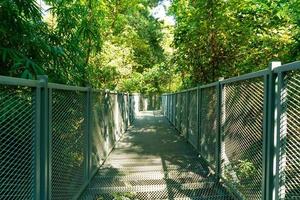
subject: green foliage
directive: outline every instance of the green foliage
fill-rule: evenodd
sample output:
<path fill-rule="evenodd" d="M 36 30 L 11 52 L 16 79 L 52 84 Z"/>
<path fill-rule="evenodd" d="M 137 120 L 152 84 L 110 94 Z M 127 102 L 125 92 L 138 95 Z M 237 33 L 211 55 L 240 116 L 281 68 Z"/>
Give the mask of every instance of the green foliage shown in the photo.
<path fill-rule="evenodd" d="M 119 193 L 113 194 L 115 200 L 135 200 L 136 198 L 135 199 L 136 194 L 132 192 L 127 192 L 125 193 Z"/>
<path fill-rule="evenodd" d="M 147 93 L 172 91 L 214 81 L 222 76 L 226 78 L 266 68 L 269 62 L 273 60 L 280 60 L 284 62 L 290 62 L 300 58 L 300 16 L 300 0 L 287 1 L 283 0 L 205 0 L 201 1 L 181 0 L 174 0 L 169 10 L 169 14 L 173 15 L 176 20 L 175 26 L 154 18 L 150 10 L 162 2 L 158 0 L 110 0 L 106 1 L 94 0 L 82 0 L 78 1 L 62 0 L 44 0 L 50 7 L 49 12 L 42 11 L 36 0 L 21 1 L 17 0 L 3 0 L 0 4 L 0 16 L 1 20 L 0 29 L 0 74 L 35 79 L 37 74 L 47 74 L 51 82 L 79 85 L 90 85 L 97 88 L 107 88 L 113 90 L 122 90 Z"/>
<path fill-rule="evenodd" d="M 164 62 L 165 57 L 161 42 L 163 37 L 161 23 L 150 15 L 150 11 L 158 2 L 158 0 L 147 1 L 143 0 L 125 1 L 113 0 L 108 1 L 90 0 L 73 1 L 65 0 L 44 0 L 50 7 L 49 12 L 43 12 L 35 0 L 26 1 L 12 0 L 14 1 L 5 0 L 1 2 L 0 11 L 1 20 L 0 31 L 2 36 L 0 40 L 0 47 L 1 65 L 0 74 L 35 79 L 37 74 L 47 74 L 52 82 L 80 85 L 90 85 L 97 88 L 122 89 L 139 92 L 143 90 L 160 91 L 157 81 L 152 85 L 148 76 L 147 81 L 148 89 L 141 83 L 145 82 L 144 73 L 149 74 L 155 66 Z"/>
<path fill-rule="evenodd" d="M 136 197 L 136 193 L 132 192 L 125 192 L 123 193 L 112 193 L 111 195 L 114 200 L 134 200 L 138 199 Z M 105 198 L 101 196 L 97 197 L 97 200 L 104 200 Z"/>
<path fill-rule="evenodd" d="M 29 78 L 33 78 L 35 75 L 44 73 L 41 67 L 41 57 L 48 53 L 49 46 L 45 44 L 45 38 L 47 30 L 45 23 L 41 22 L 41 13 L 34 0 L 29 0 L 25 2 L 21 1 L 11 1 L 5 0 L 0 2 L 0 17 L 1 21 L 0 26 L 0 59 L 1 57 L 0 64 L 1 66 L 0 73 L 4 75 L 19 76 Z"/>
<path fill-rule="evenodd" d="M 246 159 L 247 160 L 239 160 L 239 162 L 237 166 L 237 171 L 238 173 L 237 175 L 241 181 L 243 179 L 248 179 L 248 181 L 250 177 L 251 178 L 256 175 L 257 171 L 253 163 Z"/>
<path fill-rule="evenodd" d="M 122 91 L 126 91 L 139 92 L 142 87 L 143 87 L 144 83 L 143 75 L 141 73 L 135 72 L 134 72 L 130 78 L 124 80 L 122 84 L 122 87 L 119 89 Z"/>
<path fill-rule="evenodd" d="M 295 4 L 299 5 L 299 0 L 289 1 L 277 0 L 273 1 L 265 0 L 258 0 L 254 1 L 248 0 L 231 0 L 227 1 L 219 0 L 192 1 L 174 0 L 170 12 L 176 17 L 176 22 L 174 44 L 176 51 L 174 59 L 178 72 L 182 74 L 183 82 L 186 87 L 190 87 L 199 83 L 206 83 L 215 81 L 220 77 L 229 77 L 255 71 L 266 68 L 270 60 L 280 60 L 284 62 L 288 62 L 293 61 L 299 57 L 299 43 L 296 39 L 299 35 L 299 24 L 297 24 L 296 16 L 299 11 L 295 8 Z"/>

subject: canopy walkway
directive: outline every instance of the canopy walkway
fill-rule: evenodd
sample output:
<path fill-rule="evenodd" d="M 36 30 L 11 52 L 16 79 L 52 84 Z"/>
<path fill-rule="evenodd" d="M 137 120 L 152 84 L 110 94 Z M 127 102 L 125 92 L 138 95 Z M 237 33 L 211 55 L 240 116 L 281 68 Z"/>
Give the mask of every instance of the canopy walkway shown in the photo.
<path fill-rule="evenodd" d="M 42 200 L 53 199 L 58 200 L 81 199 L 125 199 L 196 199 L 211 200 L 244 199 L 257 200 L 284 199 L 289 200 L 300 199 L 300 62 L 281 65 L 275 61 L 269 69 L 201 86 L 187 90 L 161 96 L 161 109 L 157 111 L 147 111 L 139 112 L 139 95 L 98 90 L 87 87 L 79 87 L 49 83 L 46 76 L 38 77 L 38 80 L 29 80 L 0 76 L 0 199 L 33 199 Z"/>
<path fill-rule="evenodd" d="M 147 112 L 143 111 L 137 118 L 133 126 L 117 145 L 112 153 L 93 179 L 81 199 L 115 199 L 118 197 L 129 197 L 129 199 L 227 199 L 232 199 L 223 187 L 217 181 L 207 166 L 198 156 L 197 152 L 189 145 L 185 141 L 163 116 L 156 112 Z"/>

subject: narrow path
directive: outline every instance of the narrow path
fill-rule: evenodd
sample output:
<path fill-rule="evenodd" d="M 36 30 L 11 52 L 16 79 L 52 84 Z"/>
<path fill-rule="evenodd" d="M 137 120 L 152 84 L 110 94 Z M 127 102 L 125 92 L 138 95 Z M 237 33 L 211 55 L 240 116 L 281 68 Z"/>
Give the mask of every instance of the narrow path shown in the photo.
<path fill-rule="evenodd" d="M 217 200 L 224 199 L 231 199 L 222 186 L 215 182 L 209 171 L 197 156 L 197 154 L 190 145 L 185 142 L 184 140 L 169 123 L 165 118 L 156 112 L 152 112 L 147 111 L 138 116 L 134 124 L 119 143 L 109 157 L 105 164 L 94 178 L 88 188 L 83 195 L 81 199 L 91 199 L 104 200 L 114 199 L 118 200 L 141 199 L 211 199 Z"/>

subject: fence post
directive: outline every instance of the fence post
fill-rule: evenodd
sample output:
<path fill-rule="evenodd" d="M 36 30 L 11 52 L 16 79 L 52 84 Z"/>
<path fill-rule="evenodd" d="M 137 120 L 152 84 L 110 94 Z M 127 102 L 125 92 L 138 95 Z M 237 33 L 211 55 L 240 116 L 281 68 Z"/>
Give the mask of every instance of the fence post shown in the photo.
<path fill-rule="evenodd" d="M 222 149 L 222 126 L 223 122 L 222 118 L 223 114 L 222 112 L 223 108 L 223 102 L 224 98 L 223 87 L 220 81 L 224 80 L 224 78 L 222 77 L 220 77 L 217 86 L 216 84 L 217 96 L 217 118 L 217 137 L 216 142 L 217 140 L 216 147 L 216 159 L 217 157 L 216 169 L 217 179 L 221 178 L 221 174 L 222 156 L 221 157 Z"/>
<path fill-rule="evenodd" d="M 172 117 L 173 121 L 172 119 L 173 122 L 173 126 L 175 127 L 175 123 L 176 119 L 175 121 L 176 117 L 176 97 L 174 93 L 172 94 L 173 104 L 173 112 L 172 110 L 173 114 L 173 119 Z"/>
<path fill-rule="evenodd" d="M 186 122 L 186 139 L 188 143 L 189 139 L 189 119 L 190 121 L 189 116 L 189 108 L 190 104 L 189 106 L 190 98 L 190 93 L 188 90 L 186 93 L 186 115 L 187 113 Z"/>
<path fill-rule="evenodd" d="M 201 139 L 201 115 L 200 117 L 202 106 L 202 98 L 201 98 L 202 96 L 201 89 L 198 84 L 197 89 L 197 100 L 196 98 L 197 104 L 197 134 L 198 132 L 197 141 L 197 147 L 198 151 L 201 155 L 202 152 L 201 151 L 201 145 L 200 147 Z"/>
<path fill-rule="evenodd" d="M 168 121 L 170 121 L 169 117 L 170 118 L 169 112 L 170 108 L 170 96 L 168 93 L 167 98 L 167 110 L 166 114 L 167 112 L 167 117 Z"/>
<path fill-rule="evenodd" d="M 48 85 L 48 77 L 43 75 L 44 76 L 39 76 L 37 77 L 39 81 L 40 85 L 40 93 L 39 98 L 35 99 L 41 102 L 37 103 L 40 105 L 40 122 L 39 126 L 40 130 L 40 149 L 37 149 L 37 151 L 40 151 L 40 193 L 39 198 L 41 199 L 45 199 L 45 200 L 49 199 L 49 168 L 51 167 L 49 164 L 49 106 Z"/>
<path fill-rule="evenodd" d="M 129 117 L 129 124 L 132 125 L 133 121 L 133 112 L 134 108 L 133 107 L 133 103 L 134 103 L 132 99 L 133 99 L 133 97 L 130 93 L 128 97 L 129 99 L 129 114 L 130 112 Z"/>
<path fill-rule="evenodd" d="M 85 142 L 86 146 L 85 151 L 85 156 L 86 160 L 85 165 L 85 181 L 88 182 L 91 177 L 91 165 L 92 167 L 91 150 L 92 147 L 91 142 L 92 138 L 90 137 L 92 136 L 91 121 L 92 103 L 92 91 L 91 87 L 87 87 L 86 98 L 86 107 L 85 111 L 86 111 L 85 115 L 86 119 L 86 123 Z"/>
<path fill-rule="evenodd" d="M 279 72 L 278 75 L 278 90 L 276 98 L 277 100 L 277 108 L 276 106 L 277 116 L 276 118 L 277 122 L 276 130 L 277 136 L 277 147 L 276 151 L 278 160 L 277 161 L 277 174 L 278 172 L 277 179 L 277 183 L 278 189 L 277 187 L 275 199 L 285 199 L 286 191 L 286 185 L 282 184 L 281 180 L 285 181 L 285 173 L 287 161 L 286 152 L 287 133 L 288 129 L 287 112 L 287 81 L 285 78 L 287 74 L 284 72 Z"/>
<path fill-rule="evenodd" d="M 172 94 L 174 95 L 174 119 L 173 117 L 174 125 L 175 129 L 177 124 L 176 122 L 177 116 L 178 118 L 176 110 L 177 102 L 177 94 L 176 93 Z"/>
<path fill-rule="evenodd" d="M 35 162 L 35 181 L 36 185 L 35 190 L 34 199 L 39 200 L 41 199 L 41 153 L 41 132 L 41 87 L 39 84 L 35 89 L 35 94 L 34 92 L 35 98 L 35 110 L 34 108 L 35 116 Z"/>
<path fill-rule="evenodd" d="M 264 199 L 277 199 L 279 194 L 277 194 L 279 187 L 279 173 L 278 175 L 279 167 L 279 154 L 280 146 L 279 140 L 280 135 L 279 130 L 280 122 L 278 118 L 278 109 L 280 105 L 280 91 L 278 91 L 278 77 L 273 73 L 273 69 L 280 66 L 282 62 L 271 62 L 269 66 L 268 84 L 267 85 L 268 89 L 267 104 L 267 112 L 266 137 L 266 142 L 265 155 L 264 153 L 266 163 L 264 163 L 264 170 L 265 176 L 263 176 L 265 182 L 263 186 L 264 192 L 263 190 L 263 195 Z"/>

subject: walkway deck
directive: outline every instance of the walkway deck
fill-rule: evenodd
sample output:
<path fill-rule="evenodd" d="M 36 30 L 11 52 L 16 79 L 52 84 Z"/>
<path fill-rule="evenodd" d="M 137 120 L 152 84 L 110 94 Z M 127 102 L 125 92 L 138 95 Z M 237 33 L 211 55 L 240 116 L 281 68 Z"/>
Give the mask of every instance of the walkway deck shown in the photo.
<path fill-rule="evenodd" d="M 86 200 L 95 199 L 99 200 L 120 199 L 179 199 L 212 199 L 216 200 L 225 199 L 232 199 L 221 185 L 215 182 L 209 171 L 197 156 L 197 154 L 190 145 L 185 142 L 184 140 L 169 123 L 165 118 L 157 113 L 147 111 L 138 116 L 134 124 L 120 141 L 105 163 L 101 168 L 81 198 Z"/>

